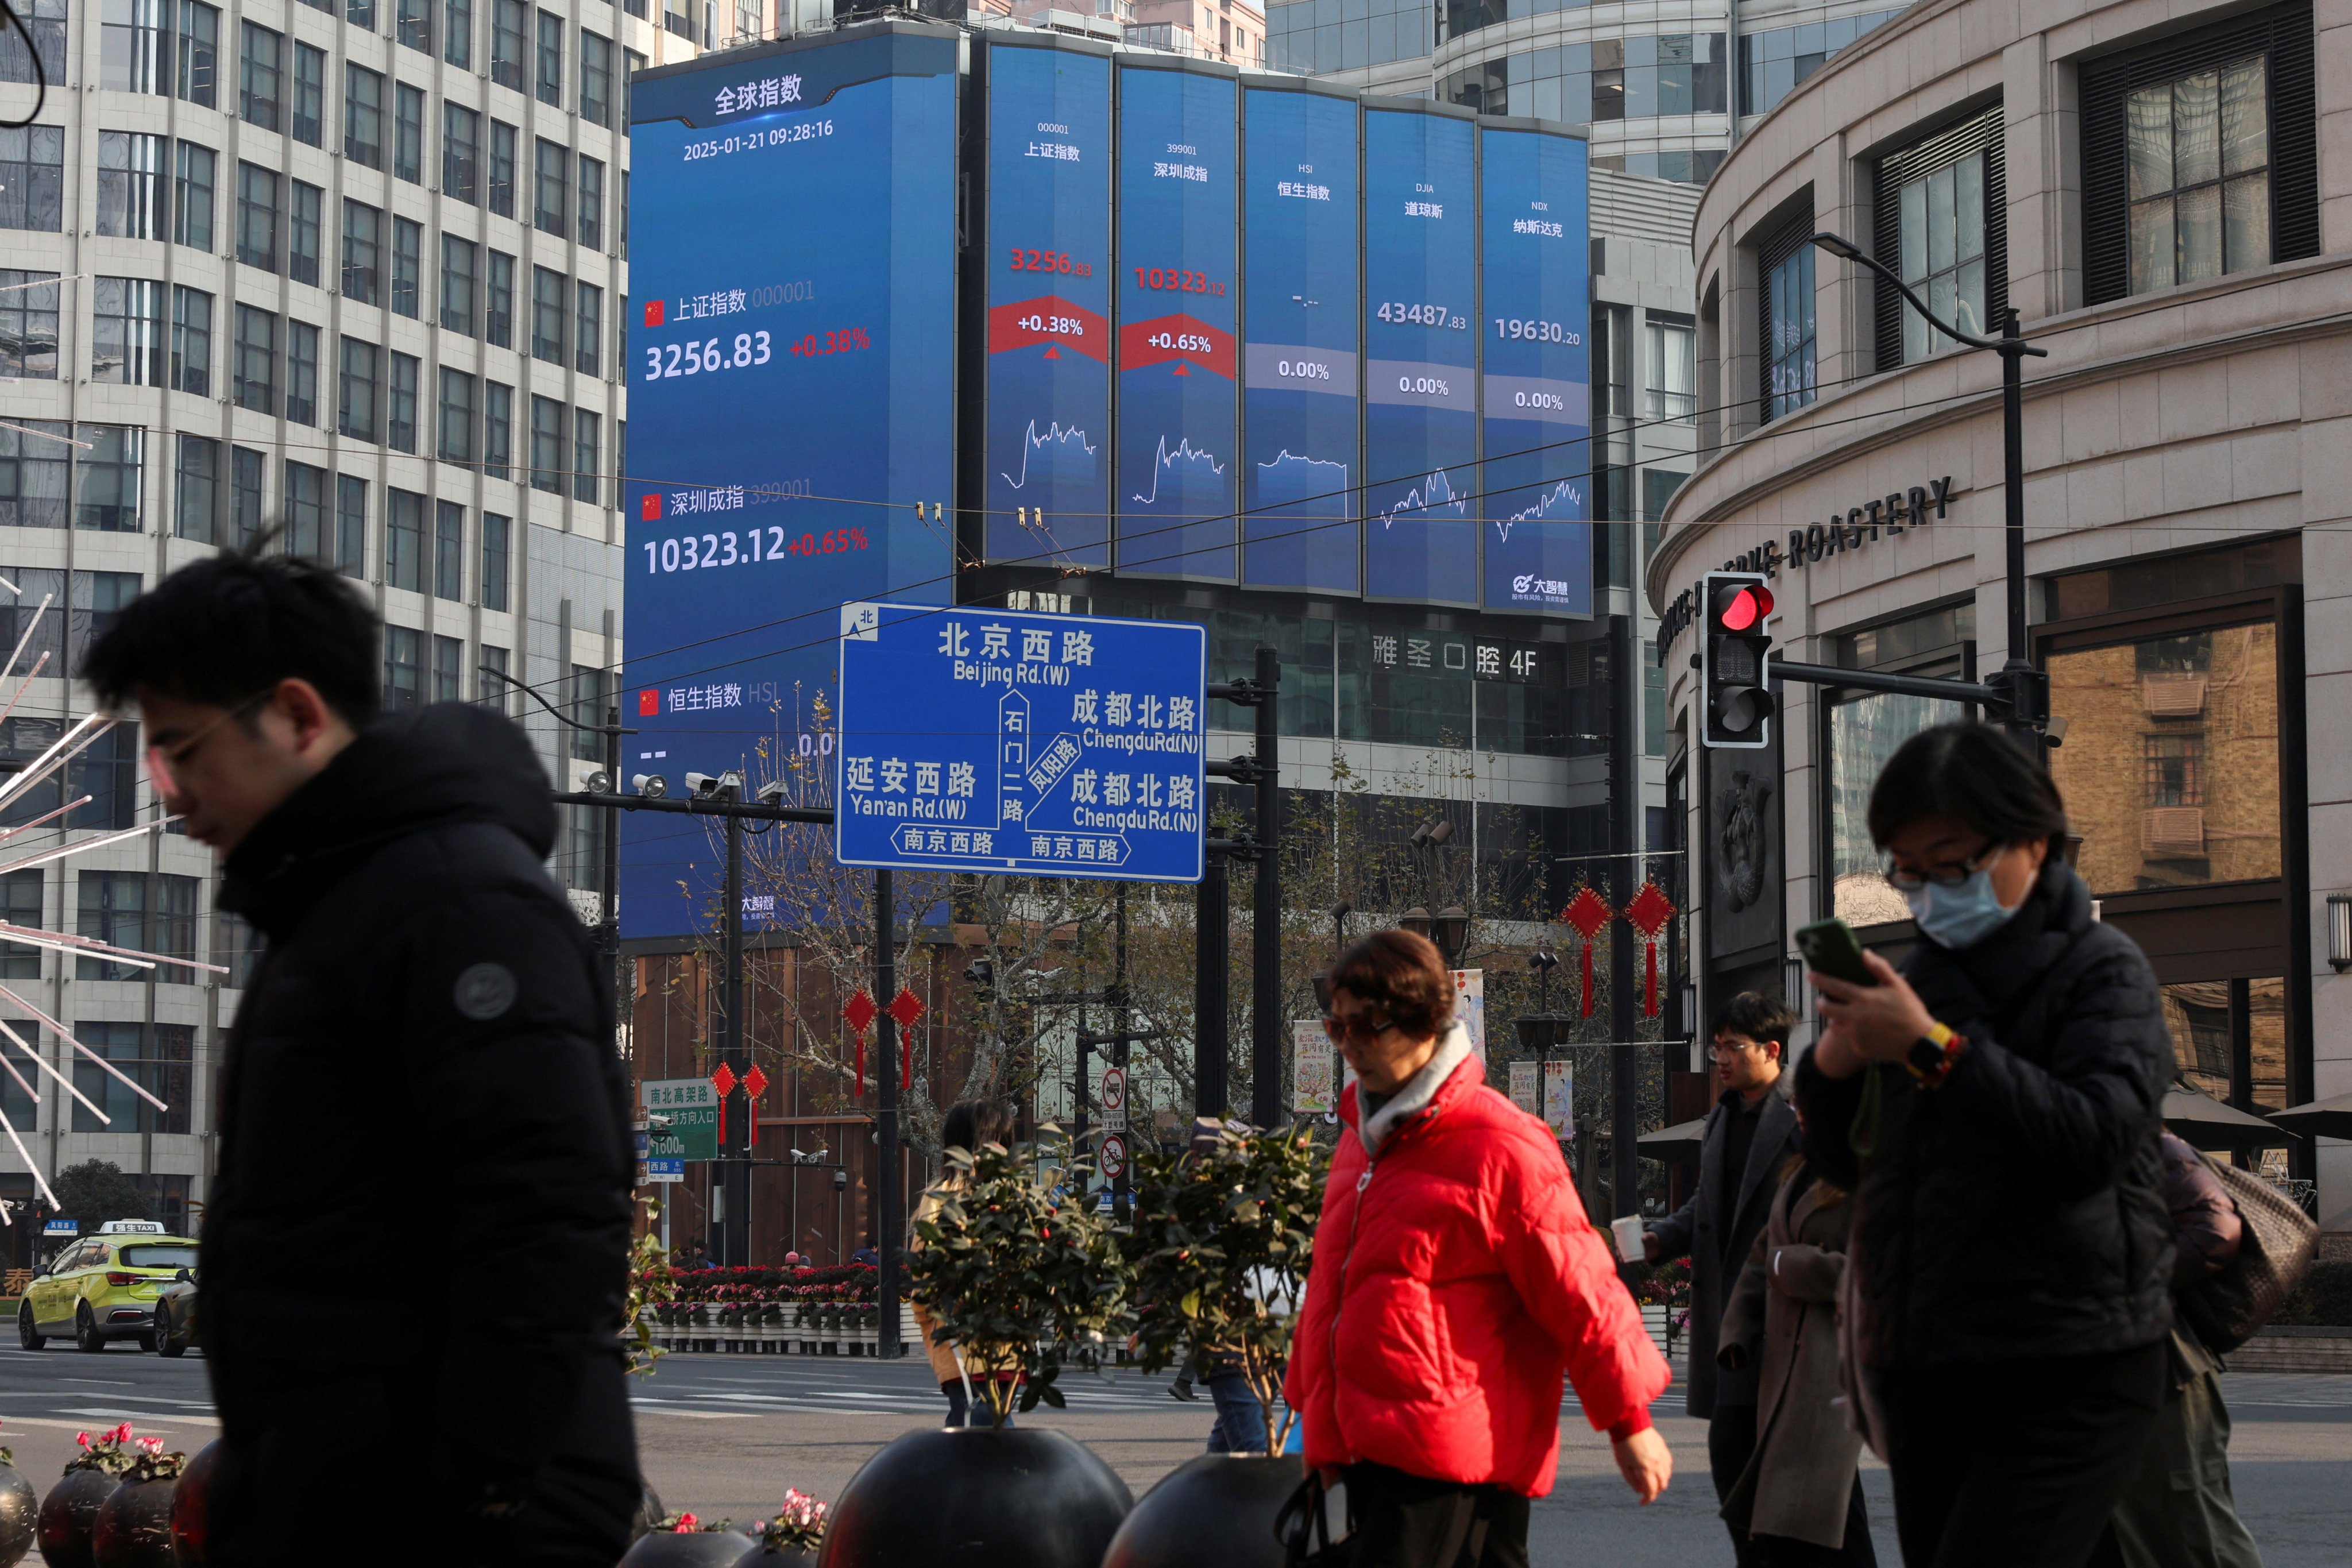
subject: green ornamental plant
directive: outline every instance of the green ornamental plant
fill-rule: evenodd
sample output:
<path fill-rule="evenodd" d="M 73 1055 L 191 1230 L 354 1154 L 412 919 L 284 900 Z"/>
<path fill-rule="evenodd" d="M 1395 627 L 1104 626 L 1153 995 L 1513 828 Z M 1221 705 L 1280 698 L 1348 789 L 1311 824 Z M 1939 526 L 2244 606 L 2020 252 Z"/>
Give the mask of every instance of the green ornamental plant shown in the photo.
<path fill-rule="evenodd" d="M 1124 1260 L 1114 1234 L 1078 1199 L 1059 1205 L 1057 1187 L 1037 1179 L 1027 1156 L 990 1143 L 975 1152 L 950 1148 L 945 1157 L 957 1187 L 917 1229 L 924 1246 L 907 1256 L 911 1291 L 929 1305 L 940 1340 L 957 1346 L 975 1392 L 1002 1419 L 1015 1408 L 1026 1413 L 1041 1401 L 1059 1409 L 1066 1404 L 1055 1380 L 1064 1365 L 1100 1366 L 1108 1335 L 1121 1324 L 1126 1280 Z"/>
<path fill-rule="evenodd" d="M 646 1233 L 632 1242 L 623 1333 L 629 1374 L 650 1375 L 659 1357 L 668 1352 L 655 1344 L 653 1330 L 656 1321 L 667 1327 L 676 1321 L 677 1280 L 667 1256 L 650 1223 Z M 658 1221 L 659 1200 L 646 1199 L 649 1221 Z"/>
<path fill-rule="evenodd" d="M 1135 1223 L 1124 1244 L 1132 1283 L 1139 1362 L 1150 1371 L 1189 1358 L 1204 1373 L 1216 1359 L 1237 1363 L 1265 1412 L 1269 1457 L 1283 1452 L 1296 1412 L 1276 1424 L 1274 1411 L 1309 1268 L 1321 1199 L 1321 1163 L 1309 1128 L 1255 1133 L 1229 1125 L 1220 1128 L 1213 1142 L 1194 1151 L 1140 1155 L 1135 1164 Z"/>

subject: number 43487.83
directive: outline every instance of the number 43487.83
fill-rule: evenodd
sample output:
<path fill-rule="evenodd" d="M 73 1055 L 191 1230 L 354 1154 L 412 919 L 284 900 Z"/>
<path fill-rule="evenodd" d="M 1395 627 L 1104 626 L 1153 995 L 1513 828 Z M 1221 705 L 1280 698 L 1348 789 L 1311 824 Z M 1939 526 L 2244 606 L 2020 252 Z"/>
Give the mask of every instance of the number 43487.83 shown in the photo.
<path fill-rule="evenodd" d="M 731 355 L 723 351 L 720 338 L 648 348 L 646 381 L 764 364 L 772 359 L 771 336 L 765 330 L 734 335 Z"/>

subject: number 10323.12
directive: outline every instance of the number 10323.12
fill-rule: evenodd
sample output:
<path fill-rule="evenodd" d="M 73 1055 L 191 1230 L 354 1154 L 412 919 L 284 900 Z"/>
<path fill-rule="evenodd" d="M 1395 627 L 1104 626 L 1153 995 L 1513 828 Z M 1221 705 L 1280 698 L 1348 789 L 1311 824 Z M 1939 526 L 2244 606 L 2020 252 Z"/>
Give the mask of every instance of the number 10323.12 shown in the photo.
<path fill-rule="evenodd" d="M 772 525 L 762 529 L 684 535 L 646 543 L 649 574 L 663 574 L 781 560 L 788 556 L 811 556 L 866 549 L 868 544 L 864 529 L 851 528 L 789 534 L 783 526 Z"/>

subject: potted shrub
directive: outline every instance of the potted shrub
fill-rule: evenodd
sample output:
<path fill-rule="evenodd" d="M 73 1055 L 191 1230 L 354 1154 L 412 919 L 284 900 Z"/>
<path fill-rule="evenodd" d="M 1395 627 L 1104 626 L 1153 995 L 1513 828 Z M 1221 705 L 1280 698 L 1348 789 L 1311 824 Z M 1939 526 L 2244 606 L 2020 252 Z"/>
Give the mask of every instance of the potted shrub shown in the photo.
<path fill-rule="evenodd" d="M 635 1540 L 620 1562 L 618 1568 L 731 1568 L 753 1550 L 748 1537 L 724 1521 L 706 1521 L 688 1512 L 664 1516 L 652 1531 Z"/>
<path fill-rule="evenodd" d="M 0 1445 L 0 1568 L 14 1568 L 32 1548 L 36 1538 L 39 1500 L 34 1488 L 15 1469 L 12 1450 Z"/>
<path fill-rule="evenodd" d="M 932 1305 L 935 1321 L 971 1371 L 975 1400 L 985 1400 L 998 1418 L 994 1427 L 918 1430 L 886 1446 L 859 1470 L 832 1508 L 819 1568 L 876 1568 L 902 1563 L 1020 1563 L 1026 1568 L 1097 1568 L 1132 1499 L 1116 1474 L 1092 1452 L 1060 1431 L 1003 1425 L 1014 1410 L 1066 1403 L 1055 1381 L 1064 1365 L 1099 1365 L 1107 1333 L 1121 1322 L 1124 1264 L 1108 1229 L 1081 1205 L 1056 1208 L 1054 1190 L 1037 1182 L 1025 1157 L 992 1144 L 973 1154 L 952 1149 L 947 1156 L 963 1183 L 918 1227 L 923 1245 L 909 1259 L 910 1288 Z"/>
<path fill-rule="evenodd" d="M 120 1484 L 100 1507 L 92 1535 L 92 1554 L 97 1568 L 174 1568 L 175 1557 L 172 1527 L 175 1489 L 186 1462 L 184 1453 L 164 1453 L 163 1438 L 148 1437 L 134 1439 L 135 1456 L 119 1477 Z"/>
<path fill-rule="evenodd" d="M 796 1489 L 789 1489 L 782 1503 L 772 1519 L 756 1522 L 751 1531 L 758 1545 L 742 1558 L 739 1568 L 814 1568 L 825 1531 L 828 1511 L 826 1503 Z"/>
<path fill-rule="evenodd" d="M 100 1509 L 120 1485 L 120 1478 L 131 1465 L 135 1452 L 131 1426 L 126 1422 L 94 1437 L 88 1431 L 76 1434 L 80 1454 L 67 1463 L 61 1479 L 42 1501 L 37 1535 L 44 1561 L 51 1568 L 94 1568 L 92 1540 Z"/>
<path fill-rule="evenodd" d="M 1275 1516 L 1301 1480 L 1298 1462 L 1284 1454 L 1297 1415 L 1276 1409 L 1296 1315 L 1309 1268 L 1320 1200 L 1320 1165 L 1307 1129 L 1255 1133 L 1228 1126 L 1197 1139 L 1191 1152 L 1140 1156 L 1136 1163 L 1134 1225 L 1124 1244 L 1132 1282 L 1138 1361 L 1148 1371 L 1187 1360 L 1203 1376 L 1213 1368 L 1237 1370 L 1245 1377 L 1264 1415 L 1266 1439 L 1262 1454 L 1203 1454 L 1168 1475 L 1138 1504 L 1107 1552 L 1102 1568 L 1281 1568 L 1284 1553 L 1275 1536 Z"/>

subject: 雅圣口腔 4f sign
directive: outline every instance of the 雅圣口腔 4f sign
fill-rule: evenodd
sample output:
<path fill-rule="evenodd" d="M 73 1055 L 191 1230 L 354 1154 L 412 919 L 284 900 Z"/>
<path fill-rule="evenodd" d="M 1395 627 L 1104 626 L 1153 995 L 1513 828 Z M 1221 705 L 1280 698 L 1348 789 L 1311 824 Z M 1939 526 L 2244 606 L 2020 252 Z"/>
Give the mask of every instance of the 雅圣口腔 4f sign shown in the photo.
<path fill-rule="evenodd" d="M 1195 882 L 1202 877 L 1204 830 L 1205 631 L 1200 626 L 988 610 L 861 604 L 843 605 L 835 852 L 845 865 Z"/>

